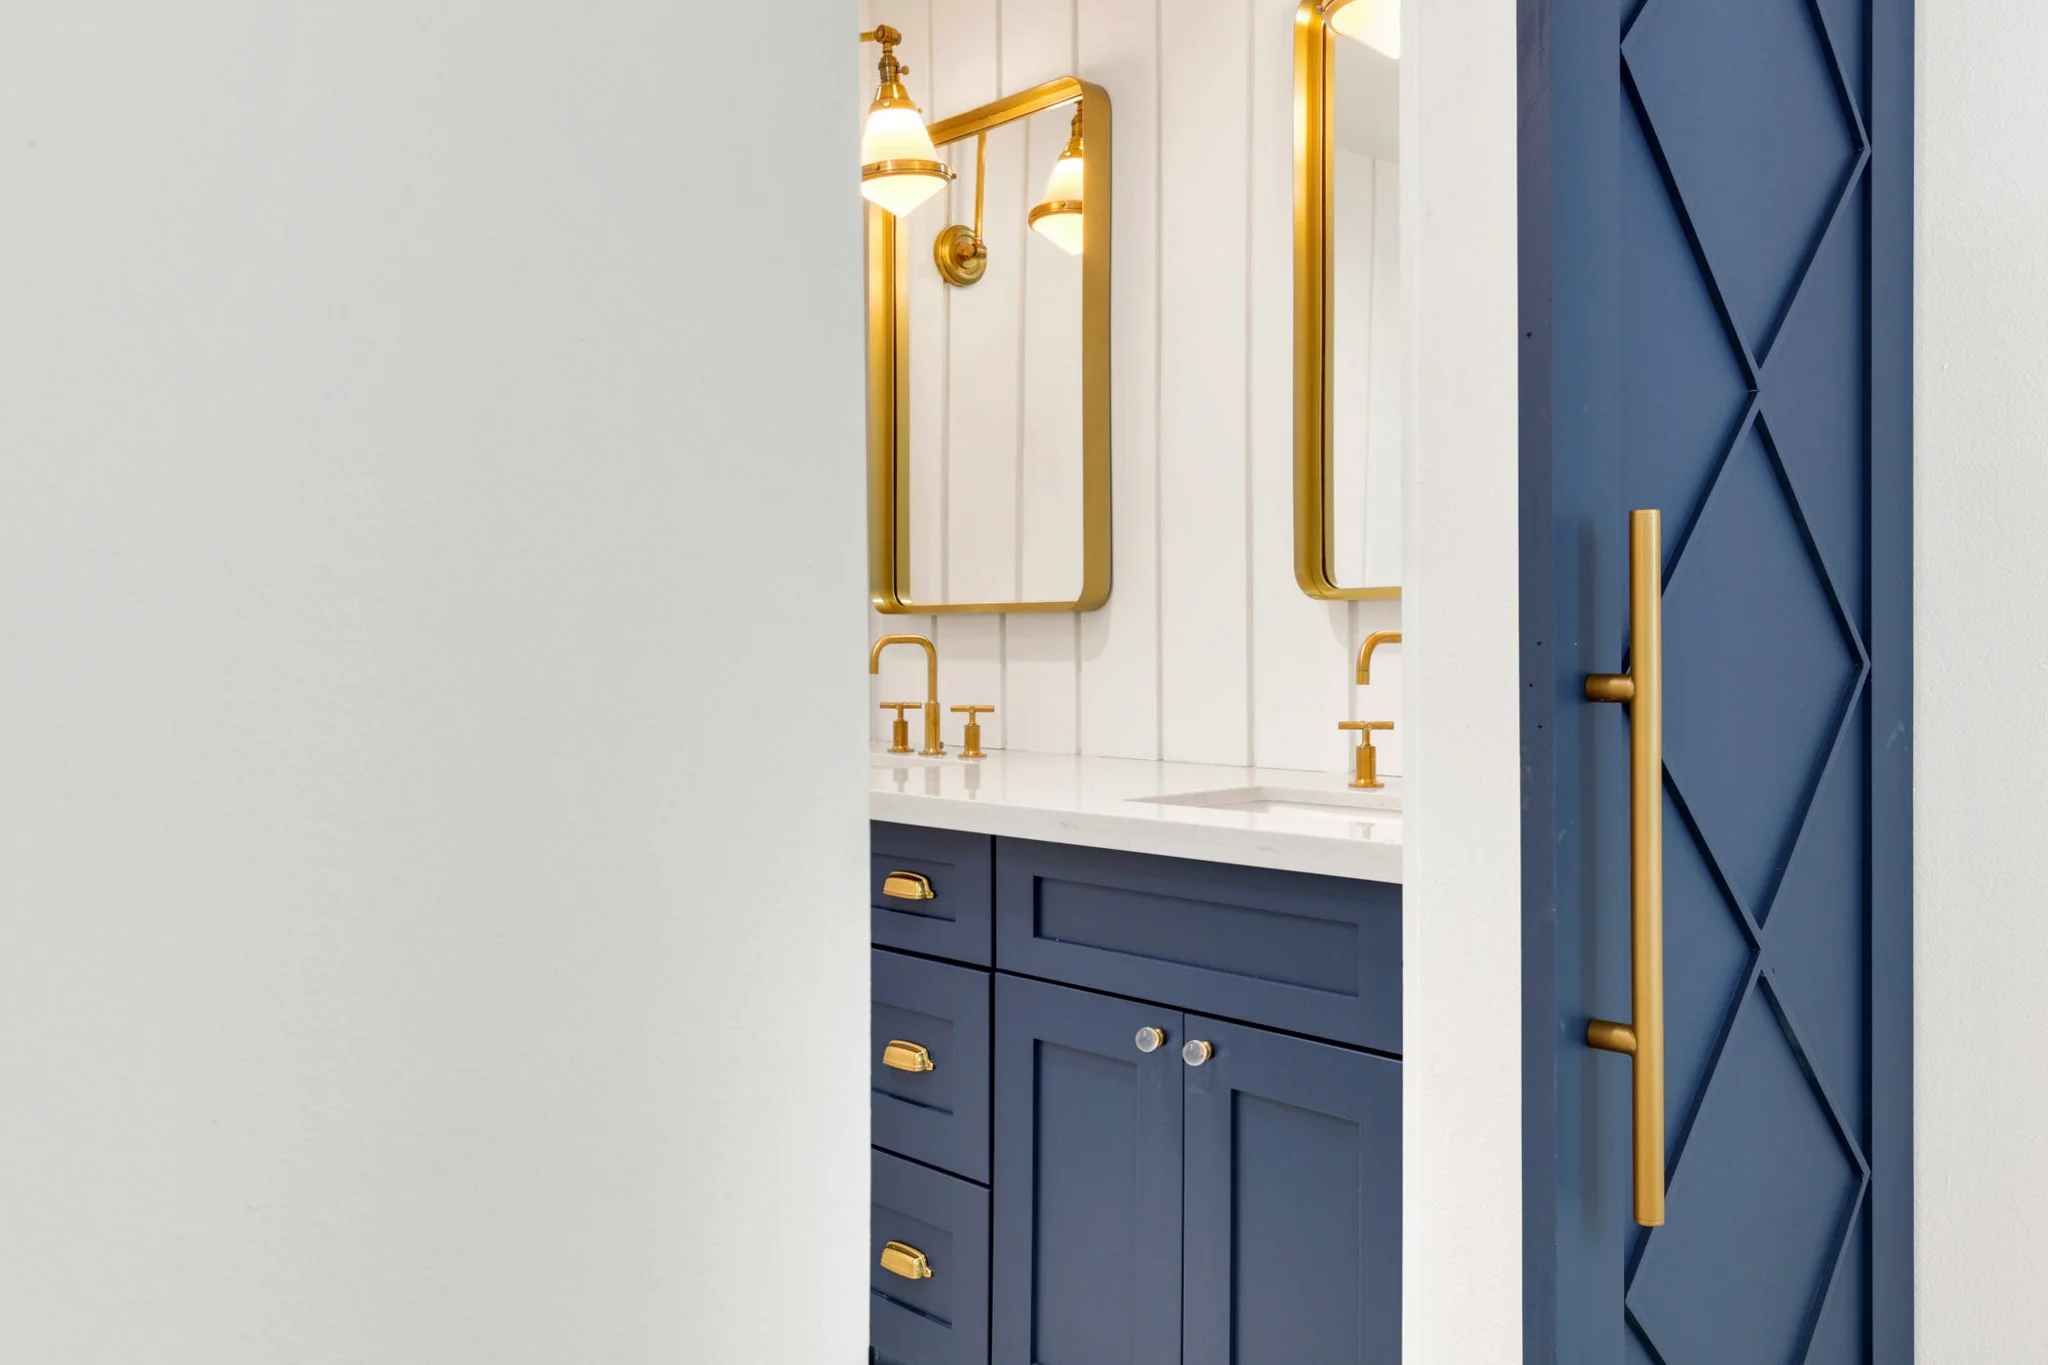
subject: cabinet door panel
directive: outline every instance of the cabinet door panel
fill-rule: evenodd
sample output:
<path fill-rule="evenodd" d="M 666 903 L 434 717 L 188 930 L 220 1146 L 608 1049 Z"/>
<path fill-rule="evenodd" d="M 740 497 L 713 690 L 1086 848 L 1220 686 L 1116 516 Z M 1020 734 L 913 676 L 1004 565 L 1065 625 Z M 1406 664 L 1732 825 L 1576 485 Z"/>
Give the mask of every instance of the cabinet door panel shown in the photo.
<path fill-rule="evenodd" d="M 1179 1013 L 998 973 L 996 985 L 996 1065 L 994 1361 L 1001 1365 L 1180 1365 L 1182 1106 Z M 1167 1044 L 1150 1053 L 1139 1052 L 1134 1035 L 1147 1026 L 1166 1030 Z"/>
<path fill-rule="evenodd" d="M 1213 1057 L 1185 1073 L 1185 1365 L 1262 1365 L 1315 1360 L 1321 1365 L 1400 1365 L 1400 1063 L 1259 1029 L 1189 1015 L 1186 1036 L 1212 1043 Z"/>

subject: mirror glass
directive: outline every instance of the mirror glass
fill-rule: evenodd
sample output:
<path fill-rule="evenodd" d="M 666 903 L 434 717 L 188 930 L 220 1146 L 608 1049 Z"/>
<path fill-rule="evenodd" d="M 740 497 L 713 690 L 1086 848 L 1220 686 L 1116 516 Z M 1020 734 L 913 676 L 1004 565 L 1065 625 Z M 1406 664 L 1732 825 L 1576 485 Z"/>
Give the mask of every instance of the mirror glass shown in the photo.
<path fill-rule="evenodd" d="M 1087 611 L 1101 606 L 1110 592 L 1109 297 L 1111 110 L 1101 88 L 1073 78 L 1060 78 L 931 125 L 932 140 L 956 176 L 947 188 L 899 219 L 871 207 L 868 220 L 871 599 L 882 612 Z"/>
<path fill-rule="evenodd" d="M 1332 42 L 1333 125 L 1329 159 L 1330 377 L 1331 578 L 1342 588 L 1398 586 L 1401 569 L 1402 346 L 1399 195 L 1401 62 L 1366 41 L 1338 36 Z"/>
<path fill-rule="evenodd" d="M 939 153 L 956 171 L 952 184 L 899 223 L 899 270 L 908 294 L 908 600 L 925 605 L 1075 600 L 1082 587 L 1082 261 L 1030 229 L 1027 220 L 1068 140 L 1073 106 L 1060 105 L 991 129 L 979 158 L 976 136 L 940 146 Z M 982 278 L 967 287 L 947 283 L 937 267 L 933 243 L 950 224 L 974 224 L 978 159 L 983 161 L 982 236 L 986 252 Z"/>

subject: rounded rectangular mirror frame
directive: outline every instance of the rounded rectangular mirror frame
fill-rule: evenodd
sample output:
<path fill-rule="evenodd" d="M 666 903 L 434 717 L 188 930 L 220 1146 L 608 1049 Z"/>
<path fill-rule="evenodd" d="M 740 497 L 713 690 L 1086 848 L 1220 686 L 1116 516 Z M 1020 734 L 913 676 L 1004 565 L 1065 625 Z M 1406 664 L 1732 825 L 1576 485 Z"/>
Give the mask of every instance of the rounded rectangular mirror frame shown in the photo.
<path fill-rule="evenodd" d="M 873 608 L 885 614 L 945 614 L 1087 612 L 1104 606 L 1111 589 L 1110 285 L 1112 148 L 1110 100 L 1101 86 L 1065 76 L 930 125 L 929 133 L 940 147 L 1079 98 L 1085 111 L 1087 152 L 1082 173 L 1086 221 L 1082 260 L 1082 584 L 1075 600 L 927 604 L 909 599 L 909 390 L 908 291 L 899 275 L 896 219 L 872 203 L 867 207 L 866 258 L 870 590 Z"/>
<path fill-rule="evenodd" d="M 1294 486 L 1295 570 L 1298 583 L 1309 596 L 1323 601 L 1399 598 L 1399 586 L 1343 587 L 1334 582 L 1334 475 L 1332 187 L 1336 92 L 1333 77 L 1335 36 L 1325 17 L 1325 0 L 1303 0 L 1296 17 L 1294 94 L 1295 468 Z"/>

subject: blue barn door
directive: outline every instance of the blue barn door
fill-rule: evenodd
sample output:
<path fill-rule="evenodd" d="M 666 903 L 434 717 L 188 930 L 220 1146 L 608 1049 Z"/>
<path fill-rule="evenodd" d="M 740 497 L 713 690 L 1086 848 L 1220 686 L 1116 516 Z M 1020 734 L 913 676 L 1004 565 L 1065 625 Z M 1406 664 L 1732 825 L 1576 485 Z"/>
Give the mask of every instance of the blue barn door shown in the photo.
<path fill-rule="evenodd" d="M 1892 1365 L 1910 1360 L 1910 502 L 1911 0 L 1522 0 L 1524 756 L 1527 1360 L 1544 1365 Z M 1642 538 L 1632 615 L 1631 531 Z"/>

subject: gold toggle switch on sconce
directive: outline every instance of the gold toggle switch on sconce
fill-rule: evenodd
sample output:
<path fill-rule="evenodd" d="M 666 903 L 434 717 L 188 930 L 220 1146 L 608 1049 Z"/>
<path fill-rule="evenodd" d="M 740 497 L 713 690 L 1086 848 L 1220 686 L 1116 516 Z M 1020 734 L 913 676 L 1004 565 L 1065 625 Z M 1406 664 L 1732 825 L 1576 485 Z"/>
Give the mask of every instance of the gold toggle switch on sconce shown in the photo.
<path fill-rule="evenodd" d="M 879 67 L 880 84 L 866 118 L 862 139 L 862 196 L 899 218 L 911 212 L 955 178 L 952 169 L 940 160 L 920 110 L 910 98 L 900 78 L 910 70 L 896 59 L 894 48 L 903 40 L 900 32 L 885 25 L 861 34 L 861 42 L 876 41 L 883 47 Z"/>
<path fill-rule="evenodd" d="M 986 755 L 980 746 L 981 727 L 978 721 L 978 714 L 991 713 L 997 708 L 992 706 L 970 705 L 951 707 L 955 714 L 963 713 L 969 716 L 965 727 L 963 747 L 959 756 L 966 759 L 984 759 Z"/>

